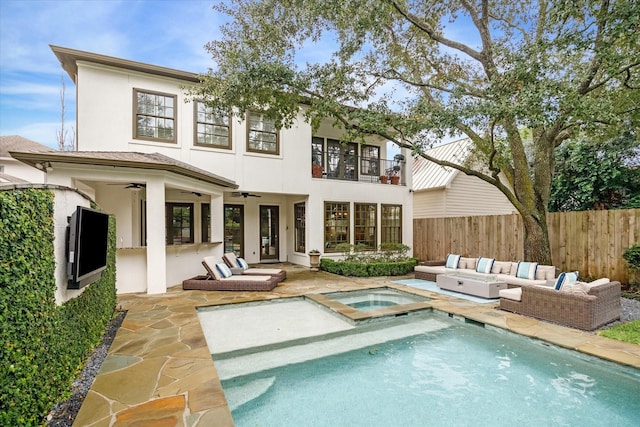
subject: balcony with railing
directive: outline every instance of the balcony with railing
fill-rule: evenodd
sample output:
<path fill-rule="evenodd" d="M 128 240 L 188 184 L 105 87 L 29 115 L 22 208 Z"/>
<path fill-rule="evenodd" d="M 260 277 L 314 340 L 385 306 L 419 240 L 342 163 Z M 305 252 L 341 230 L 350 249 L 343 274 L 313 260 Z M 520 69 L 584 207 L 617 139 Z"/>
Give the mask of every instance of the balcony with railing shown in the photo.
<path fill-rule="evenodd" d="M 312 177 L 324 179 L 378 183 L 394 185 L 406 185 L 406 172 L 404 156 L 400 155 L 396 155 L 393 160 L 367 157 L 353 155 L 331 156 L 326 156 L 324 152 L 316 152 L 313 159 L 312 170 Z"/>

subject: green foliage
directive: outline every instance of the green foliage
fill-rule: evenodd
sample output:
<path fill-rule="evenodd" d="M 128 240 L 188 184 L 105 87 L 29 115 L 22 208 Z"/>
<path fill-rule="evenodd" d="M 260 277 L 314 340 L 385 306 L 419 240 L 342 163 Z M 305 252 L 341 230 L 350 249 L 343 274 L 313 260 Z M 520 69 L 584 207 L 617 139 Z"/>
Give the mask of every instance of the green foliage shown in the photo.
<path fill-rule="evenodd" d="M 343 243 L 336 245 L 336 252 L 342 252 L 345 261 L 360 263 L 389 262 L 401 261 L 407 259 L 407 254 L 410 248 L 406 245 L 399 243 L 384 243 L 379 246 L 377 251 L 373 251 L 362 244 L 354 245 L 346 243 Z"/>
<path fill-rule="evenodd" d="M 401 261 L 382 261 L 369 263 L 343 260 L 338 261 L 328 258 L 322 258 L 320 262 L 320 269 L 335 274 L 353 277 L 367 277 L 390 276 L 398 276 L 408 274 L 412 272 L 418 261 L 413 258 L 406 259 Z"/>
<path fill-rule="evenodd" d="M 640 320 L 634 320 L 626 323 L 614 326 L 609 329 L 598 332 L 599 335 L 609 338 L 617 340 L 631 343 L 636 344 L 640 344 Z"/>
<path fill-rule="evenodd" d="M 302 112 L 315 129 L 325 118 L 344 131 L 343 140 L 362 141 L 373 134 L 428 160 L 478 177 L 503 192 L 522 216 L 525 223 L 525 258 L 550 263 L 550 251 L 545 219 L 553 176 L 554 148 L 580 133 L 617 135 L 623 127 L 637 128 L 640 121 L 639 99 L 640 69 L 637 59 L 640 34 L 637 30 L 640 3 L 635 0 L 570 2 L 564 1 L 499 0 L 487 3 L 431 0 L 417 2 L 368 0 L 341 1 L 231 0 L 215 4 L 214 9 L 228 16 L 219 39 L 206 45 L 216 64 L 190 94 L 223 113 L 231 111 L 242 118 L 247 110 L 261 108 L 282 127 L 291 127 L 298 119 L 300 102 L 306 106 Z M 426 150 L 446 136 L 465 136 L 473 140 L 473 160 L 465 164 L 450 163 L 427 155 Z M 310 59 L 308 52 L 313 49 L 324 54 Z M 529 127 L 529 141 L 519 132 Z M 462 34 L 454 30 L 464 26 Z"/>
<path fill-rule="evenodd" d="M 115 306 L 115 220 L 110 219 L 108 267 L 99 281 L 91 285 L 78 297 L 60 306 L 56 305 L 54 296 L 56 288 L 54 272 L 56 263 L 54 252 L 53 194 L 48 190 L 25 189 L 21 190 L 0 191 L 0 323 L 2 327 L 0 334 L 0 404 L 0 425 L 17 425 L 26 426 L 43 424 L 45 416 L 55 403 L 67 397 L 73 380 L 92 350 L 99 342 L 106 325 L 113 315 Z"/>
<path fill-rule="evenodd" d="M 634 167 L 640 152 L 640 141 L 636 132 L 628 131 L 619 137 L 605 140 L 589 139 L 582 137 L 565 143 L 556 150 L 556 163 L 549 205 L 549 211 L 574 211 L 600 209 L 631 208 L 640 205 L 640 169 Z"/>
<path fill-rule="evenodd" d="M 637 290 L 640 290 L 640 283 L 637 278 L 638 273 L 640 273 L 640 243 L 635 243 L 623 252 L 622 257 L 627 264 L 629 269 L 632 273 L 634 277 L 630 280 L 630 285 Z"/>

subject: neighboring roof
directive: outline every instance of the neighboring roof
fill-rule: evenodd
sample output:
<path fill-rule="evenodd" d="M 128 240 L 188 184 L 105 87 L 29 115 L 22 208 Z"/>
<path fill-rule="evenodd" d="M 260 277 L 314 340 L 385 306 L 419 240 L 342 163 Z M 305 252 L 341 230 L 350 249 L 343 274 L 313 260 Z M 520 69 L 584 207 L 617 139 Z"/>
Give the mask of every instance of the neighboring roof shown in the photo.
<path fill-rule="evenodd" d="M 83 61 L 147 73 L 165 77 L 169 77 L 199 83 L 198 73 L 188 72 L 160 66 L 133 61 L 105 55 L 62 47 L 58 46 L 50 45 L 50 47 L 60 62 L 63 68 L 68 74 L 74 83 L 76 83 L 77 69 L 77 61 Z"/>
<path fill-rule="evenodd" d="M 34 167 L 39 163 L 46 162 L 103 166 L 124 167 L 143 169 L 163 170 L 236 190 L 239 186 L 233 181 L 158 153 L 120 152 L 100 152 L 96 151 L 72 152 L 62 152 L 58 151 L 46 152 L 19 152 L 11 151 L 11 156 Z"/>
<path fill-rule="evenodd" d="M 414 160 L 412 169 L 413 183 L 413 191 L 437 189 L 446 187 L 453 179 L 459 171 L 448 167 L 444 167 L 420 157 Z M 445 160 L 457 164 L 462 164 L 467 158 L 472 142 L 470 139 L 463 139 L 435 147 L 424 153 L 439 160 Z"/>
<path fill-rule="evenodd" d="M 9 153 L 11 151 L 55 151 L 51 148 L 18 135 L 11 135 L 9 136 L 0 136 L 0 157 L 11 157 Z"/>

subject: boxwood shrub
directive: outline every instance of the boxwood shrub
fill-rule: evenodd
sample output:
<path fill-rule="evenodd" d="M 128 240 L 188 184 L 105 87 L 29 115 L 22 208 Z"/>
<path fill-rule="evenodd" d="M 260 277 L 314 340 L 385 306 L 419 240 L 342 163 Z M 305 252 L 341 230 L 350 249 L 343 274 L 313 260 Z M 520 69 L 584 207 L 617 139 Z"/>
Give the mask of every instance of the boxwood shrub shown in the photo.
<path fill-rule="evenodd" d="M 108 265 L 99 281 L 92 284 L 78 297 L 58 306 L 55 302 L 55 263 L 66 261 L 54 259 L 54 195 L 50 190 L 30 188 L 0 191 L 0 323 L 2 327 L 0 337 L 0 426 L 20 426 L 43 425 L 47 414 L 55 403 L 70 397 L 72 383 L 93 349 L 100 341 L 106 326 L 115 314 L 116 297 L 115 284 L 115 219 L 110 217 L 109 234 Z"/>
<path fill-rule="evenodd" d="M 338 261 L 328 258 L 321 258 L 320 263 L 320 269 L 332 273 L 345 276 L 360 277 L 393 276 L 397 276 L 410 274 L 418 263 L 417 259 L 413 258 L 397 261 L 383 262 L 385 261 L 365 263 L 350 261 Z"/>

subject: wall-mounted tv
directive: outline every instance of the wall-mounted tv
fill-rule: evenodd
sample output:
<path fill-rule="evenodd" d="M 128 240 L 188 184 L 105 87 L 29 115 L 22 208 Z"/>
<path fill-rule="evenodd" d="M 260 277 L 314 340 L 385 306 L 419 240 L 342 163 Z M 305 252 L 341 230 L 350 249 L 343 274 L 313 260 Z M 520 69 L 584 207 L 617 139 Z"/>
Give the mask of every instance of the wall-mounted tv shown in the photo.
<path fill-rule="evenodd" d="M 107 261 L 107 249 L 109 216 L 102 212 L 89 208 L 78 206 L 75 211 L 69 218 L 69 223 L 67 231 L 67 265 L 68 289 L 79 289 L 100 279 L 102 272 L 106 267 Z"/>

